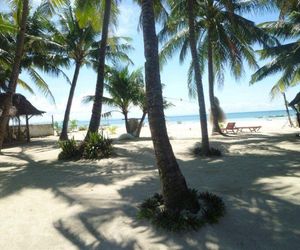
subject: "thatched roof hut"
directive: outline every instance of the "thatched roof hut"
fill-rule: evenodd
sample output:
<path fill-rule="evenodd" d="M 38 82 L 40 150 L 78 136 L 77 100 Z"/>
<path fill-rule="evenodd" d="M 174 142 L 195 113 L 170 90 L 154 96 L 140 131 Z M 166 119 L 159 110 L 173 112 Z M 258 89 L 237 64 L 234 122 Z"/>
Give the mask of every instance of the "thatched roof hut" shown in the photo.
<path fill-rule="evenodd" d="M 13 94 L 13 108 L 11 112 L 10 113 L 12 118 L 15 117 L 20 121 L 19 117 L 24 116 L 25 116 L 26 122 L 26 133 L 27 141 L 30 141 L 29 121 L 29 119 L 33 116 L 37 116 L 41 115 L 45 113 L 44 111 L 41 111 L 34 107 L 23 95 L 19 94 Z M 3 107 L 4 101 L 7 94 L 5 93 L 0 93 L 0 113 L 2 113 L 2 112 L 1 108 Z"/>
<path fill-rule="evenodd" d="M 14 94 L 13 97 L 13 105 L 16 109 L 16 114 L 14 115 L 18 117 L 21 116 L 27 116 L 25 115 L 32 116 L 41 115 L 46 112 L 42 111 L 41 111 L 34 107 L 23 95 L 19 94 Z M 6 93 L 0 93 L 0 108 L 2 107 L 4 99 L 5 99 Z"/>

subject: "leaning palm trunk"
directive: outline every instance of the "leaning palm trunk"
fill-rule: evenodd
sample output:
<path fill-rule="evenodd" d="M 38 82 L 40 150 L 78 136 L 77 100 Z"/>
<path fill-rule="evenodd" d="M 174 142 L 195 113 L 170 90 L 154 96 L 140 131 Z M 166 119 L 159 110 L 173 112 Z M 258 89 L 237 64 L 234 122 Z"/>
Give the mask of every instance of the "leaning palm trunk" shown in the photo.
<path fill-rule="evenodd" d="M 288 104 L 285 93 L 284 92 L 282 93 L 284 100 L 285 106 L 288 118 L 288 119 L 290 126 L 290 127 L 294 127 L 294 125 L 291 119 L 290 114 L 288 107 Z"/>
<path fill-rule="evenodd" d="M 202 147 L 204 155 L 208 155 L 209 153 L 209 141 L 208 136 L 207 121 L 205 104 L 203 88 L 202 80 L 201 76 L 199 60 L 197 52 L 196 43 L 195 28 L 194 7 L 193 0 L 188 0 L 188 8 L 189 34 L 190 48 L 192 57 L 196 83 L 198 100 L 200 117 L 200 121 L 202 137 Z"/>
<path fill-rule="evenodd" d="M 60 140 L 68 140 L 68 126 L 70 115 L 71 108 L 74 95 L 77 82 L 81 66 L 81 63 L 77 62 L 76 65 L 74 74 L 70 90 L 67 104 L 65 112 L 63 124 L 62 131 L 60 136 Z"/>
<path fill-rule="evenodd" d="M 209 96 L 211 108 L 212 124 L 212 133 L 216 133 L 223 134 L 220 128 L 218 118 L 218 108 L 215 102 L 214 89 L 214 75 L 213 62 L 212 47 L 212 43 L 210 33 L 210 31 L 208 31 L 208 72 L 209 92 Z"/>
<path fill-rule="evenodd" d="M 3 108 L 1 117 L 0 118 L 0 150 L 1 150 L 6 132 L 7 127 L 9 120 L 9 113 L 12 106 L 12 97 L 16 90 L 17 84 L 18 79 L 20 71 L 20 67 L 23 54 L 24 45 L 26 28 L 27 20 L 29 12 L 29 0 L 23 0 L 22 17 L 21 21 L 20 30 L 17 36 L 16 49 L 14 61 L 13 65 L 9 84 L 8 88 L 8 92 L 3 104 Z"/>
<path fill-rule="evenodd" d="M 95 92 L 95 97 L 93 105 L 91 118 L 88 131 L 86 136 L 86 140 L 88 137 L 90 132 L 98 132 L 101 117 L 102 109 L 102 104 L 104 84 L 105 64 L 105 60 L 107 43 L 109 23 L 110 19 L 111 7 L 112 3 L 111 0 L 106 0 L 105 3 L 105 7 L 103 20 L 102 33 L 102 38 L 101 38 L 99 54 L 97 74 L 97 80 Z"/>
<path fill-rule="evenodd" d="M 150 129 L 152 137 L 157 164 L 159 171 L 162 187 L 162 192 L 164 199 L 166 208 L 170 210 L 182 210 L 181 202 L 187 196 L 188 192 L 187 186 L 184 178 L 180 170 L 174 155 L 168 136 L 165 121 L 163 106 L 162 88 L 161 84 L 158 51 L 158 43 L 155 28 L 155 23 L 153 5 L 153 0 L 142 0 L 142 19 L 144 43 L 144 51 L 146 60 L 145 67 L 146 92 L 148 113 Z"/>
<path fill-rule="evenodd" d="M 141 130 L 143 126 L 145 118 L 146 118 L 147 112 L 148 111 L 144 111 L 142 115 L 141 119 L 138 125 L 138 127 L 135 134 L 136 137 L 140 137 Z"/>

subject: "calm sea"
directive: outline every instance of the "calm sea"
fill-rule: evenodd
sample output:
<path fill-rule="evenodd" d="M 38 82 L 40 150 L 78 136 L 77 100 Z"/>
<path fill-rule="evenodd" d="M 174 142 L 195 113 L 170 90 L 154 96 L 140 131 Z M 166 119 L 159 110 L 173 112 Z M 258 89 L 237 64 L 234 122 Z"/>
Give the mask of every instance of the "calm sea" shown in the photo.
<path fill-rule="evenodd" d="M 226 113 L 226 120 L 231 120 L 233 121 L 242 120 L 269 119 L 282 117 L 286 117 L 287 115 L 285 110 L 277 110 L 275 111 L 266 111 L 248 112 Z M 195 122 L 199 121 L 199 115 L 187 115 L 185 116 L 166 116 L 166 121 L 169 123 L 176 123 L 191 122 Z M 121 119 L 102 119 L 102 125 L 123 125 L 125 120 Z M 78 121 L 78 125 L 81 126 L 87 126 L 89 123 L 89 121 Z M 294 116 L 294 114 L 293 110 L 289 113 Z M 147 123 L 147 119 L 144 121 Z"/>

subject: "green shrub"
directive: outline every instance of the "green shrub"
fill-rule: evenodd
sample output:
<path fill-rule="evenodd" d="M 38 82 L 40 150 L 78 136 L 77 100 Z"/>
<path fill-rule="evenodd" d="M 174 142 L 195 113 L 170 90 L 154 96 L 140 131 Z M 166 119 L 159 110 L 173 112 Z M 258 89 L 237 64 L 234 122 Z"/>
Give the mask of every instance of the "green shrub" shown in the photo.
<path fill-rule="evenodd" d="M 78 124 L 77 120 L 73 119 L 75 120 L 70 120 L 69 123 L 69 127 L 70 131 L 74 131 L 76 128 L 77 130 Z"/>
<path fill-rule="evenodd" d="M 72 139 L 64 141 L 59 141 L 59 147 L 63 150 L 59 153 L 58 158 L 60 160 L 73 160 L 80 159 L 81 157 L 81 153 L 78 146 L 77 146 L 76 142 L 73 137 Z"/>
<path fill-rule="evenodd" d="M 87 126 L 81 126 L 77 129 L 80 131 L 84 131 L 87 130 Z"/>
<path fill-rule="evenodd" d="M 107 138 L 104 137 L 103 134 L 95 133 L 90 133 L 88 139 L 83 143 L 81 147 L 83 148 L 83 158 L 90 159 L 98 159 L 107 158 L 111 156 L 113 152 L 112 141 L 111 139 Z"/>
<path fill-rule="evenodd" d="M 179 212 L 174 211 L 166 210 L 164 204 L 163 196 L 157 193 L 153 196 L 147 199 L 139 206 L 138 217 L 140 219 L 146 219 L 150 221 L 155 226 L 169 231 L 173 231 L 177 232 L 182 231 L 197 230 L 201 227 L 207 223 L 216 223 L 225 213 L 225 207 L 224 203 L 221 198 L 213 194 L 207 192 L 203 193 L 198 193 L 197 190 L 189 190 L 190 194 L 188 198 L 183 200 L 183 204 L 187 206 Z M 194 206 L 190 205 L 195 203 L 195 199 L 196 199 L 198 206 L 196 210 Z"/>
<path fill-rule="evenodd" d="M 196 147 L 192 149 L 192 153 L 196 156 L 215 156 L 219 157 L 222 156 L 222 152 L 219 149 L 211 147 L 209 151 L 209 155 L 205 155 L 203 152 L 203 150 L 201 146 L 196 146 Z"/>
<path fill-rule="evenodd" d="M 116 126 L 111 126 L 107 127 L 108 132 L 112 135 L 116 134 L 116 131 L 118 127 Z"/>

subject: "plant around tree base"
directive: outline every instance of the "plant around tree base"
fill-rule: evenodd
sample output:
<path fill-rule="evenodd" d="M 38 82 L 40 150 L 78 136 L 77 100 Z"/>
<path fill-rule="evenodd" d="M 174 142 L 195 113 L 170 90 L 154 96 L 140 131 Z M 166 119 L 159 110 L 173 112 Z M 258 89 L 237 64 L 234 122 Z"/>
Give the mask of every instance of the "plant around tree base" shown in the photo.
<path fill-rule="evenodd" d="M 216 195 L 208 192 L 203 192 L 199 193 L 196 189 L 189 189 L 190 193 L 194 198 L 198 200 L 199 206 L 197 211 L 189 209 L 184 209 L 180 211 L 171 211 L 166 209 L 164 205 L 164 200 L 162 195 L 157 193 L 151 197 L 147 199 L 139 206 L 138 217 L 140 219 L 145 219 L 151 222 L 155 226 L 167 230 L 167 231 L 180 232 L 184 231 L 197 230 L 206 224 L 210 224 L 217 223 L 221 217 L 223 217 L 225 213 L 225 205 L 222 199 Z"/>
<path fill-rule="evenodd" d="M 208 155 L 205 154 L 201 146 L 196 146 L 196 147 L 192 149 L 192 154 L 196 156 L 200 156 L 215 157 L 220 157 L 222 156 L 222 152 L 218 149 L 213 147 L 210 147 Z"/>

